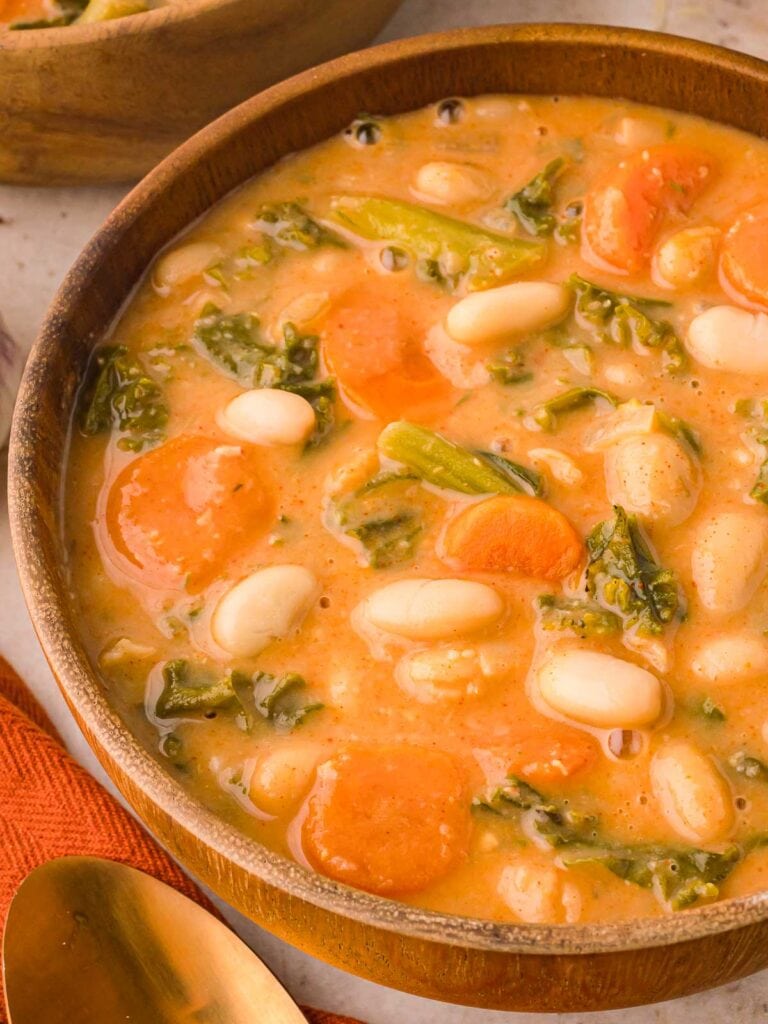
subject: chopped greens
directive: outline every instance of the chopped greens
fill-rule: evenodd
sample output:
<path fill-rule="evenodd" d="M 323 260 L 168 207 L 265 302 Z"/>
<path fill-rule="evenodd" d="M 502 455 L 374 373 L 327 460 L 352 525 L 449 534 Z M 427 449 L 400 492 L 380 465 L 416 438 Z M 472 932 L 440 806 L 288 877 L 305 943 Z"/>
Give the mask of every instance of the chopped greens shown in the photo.
<path fill-rule="evenodd" d="M 698 705 L 697 710 L 700 715 L 712 723 L 721 723 L 726 720 L 726 716 L 722 709 L 717 705 L 711 697 L 705 697 Z"/>
<path fill-rule="evenodd" d="M 277 677 L 269 673 L 258 671 L 251 675 L 236 670 L 231 676 L 231 684 L 243 709 L 248 730 L 252 729 L 256 721 L 265 720 L 278 732 L 287 732 L 301 724 L 309 714 L 325 707 L 322 703 L 305 695 L 306 685 L 305 678 L 296 673 L 287 673 Z"/>
<path fill-rule="evenodd" d="M 557 415 L 580 408 L 587 404 L 597 401 L 605 401 L 615 408 L 619 400 L 612 394 L 604 390 L 594 387 L 574 387 L 536 406 L 532 414 L 533 421 L 544 430 L 551 431 L 557 427 Z"/>
<path fill-rule="evenodd" d="M 558 223 L 553 207 L 555 199 L 555 184 L 568 165 L 564 157 L 558 157 L 550 162 L 532 179 L 521 189 L 506 200 L 504 207 L 515 216 L 521 225 L 529 234 L 542 237 L 552 235 Z"/>
<path fill-rule="evenodd" d="M 665 301 L 625 295 L 605 289 L 573 273 L 566 283 L 574 291 L 576 298 L 575 312 L 577 320 L 584 326 L 596 329 L 598 341 L 624 347 L 636 345 L 661 351 L 666 369 L 674 373 L 681 370 L 687 365 L 685 351 L 672 325 L 666 321 L 652 318 L 647 312 L 648 306 L 668 306 Z"/>
<path fill-rule="evenodd" d="M 263 204 L 256 218 L 256 226 L 280 246 L 300 251 L 312 250 L 324 245 L 328 245 L 340 248 L 347 248 L 347 243 L 336 233 L 320 224 L 307 213 L 301 205 L 295 202 Z"/>
<path fill-rule="evenodd" d="M 339 196 L 332 201 L 333 216 L 348 229 L 364 238 L 394 244 L 413 254 L 417 261 L 417 273 L 445 287 L 453 288 L 462 280 L 470 291 L 492 287 L 529 270 L 541 261 L 544 251 L 542 245 L 534 241 L 514 238 L 447 216 L 417 205 L 397 200 L 363 196 Z"/>
<path fill-rule="evenodd" d="M 710 900 L 719 896 L 719 885 L 743 856 L 738 847 L 732 845 L 720 854 L 695 848 L 677 848 L 651 844 L 623 845 L 605 840 L 600 834 L 598 817 L 569 808 L 567 801 L 560 803 L 547 799 L 527 783 L 515 777 L 510 777 L 488 794 L 475 798 L 472 804 L 473 810 L 489 812 L 504 818 L 517 820 L 525 834 L 555 848 L 562 863 L 569 867 L 586 863 L 599 863 L 622 879 L 652 891 L 663 904 L 673 910 L 683 909 L 703 899 Z"/>
<path fill-rule="evenodd" d="M 164 687 L 157 701 L 155 709 L 157 716 L 161 718 L 172 718 L 190 714 L 210 712 L 227 706 L 235 702 L 236 696 L 230 677 L 226 677 L 214 682 L 194 683 L 190 681 L 190 664 L 182 658 L 165 663 L 162 672 Z"/>
<path fill-rule="evenodd" d="M 94 360 L 95 376 L 86 390 L 87 401 L 81 420 L 81 428 L 84 434 L 92 436 L 115 428 L 124 435 L 117 444 L 121 449 L 139 452 L 146 446 L 162 440 L 169 415 L 169 410 L 160 385 L 145 372 L 135 357 L 131 356 L 123 345 L 98 349 Z"/>
<path fill-rule="evenodd" d="M 635 517 L 628 515 L 622 507 L 617 505 L 614 509 L 614 519 L 597 524 L 586 540 L 589 562 L 586 572 L 586 590 L 592 598 L 607 606 L 621 617 L 625 629 L 636 629 L 640 636 L 658 635 L 674 619 L 679 607 L 679 595 L 677 582 L 673 572 L 657 564 Z"/>
<path fill-rule="evenodd" d="M 378 447 L 383 455 L 406 466 L 426 482 L 438 487 L 467 494 L 528 493 L 541 493 L 541 479 L 539 474 L 493 453 L 471 451 L 425 428 L 402 420 L 389 424 L 379 436 Z"/>
<path fill-rule="evenodd" d="M 739 751 L 729 756 L 728 763 L 735 772 L 751 780 L 758 780 L 764 782 L 768 782 L 768 766 L 761 760 L 742 751 Z"/>
<path fill-rule="evenodd" d="M 766 449 L 766 455 L 759 468 L 756 480 L 749 493 L 753 499 L 763 504 L 768 504 L 768 399 L 744 399 L 736 402 L 734 411 L 739 414 L 755 421 L 752 431 L 756 443 Z"/>
<path fill-rule="evenodd" d="M 332 504 L 331 512 L 333 525 L 349 536 L 359 541 L 365 552 L 368 566 L 375 569 L 389 568 L 412 560 L 423 528 L 423 512 L 420 504 L 414 504 L 415 493 L 419 488 L 419 477 L 409 473 L 381 473 L 364 484 L 351 494 L 341 497 Z"/>
<path fill-rule="evenodd" d="M 533 374 L 525 369 L 525 360 L 519 348 L 513 347 L 497 356 L 486 364 L 486 368 L 493 380 L 504 386 L 509 386 L 533 380 Z"/>
<path fill-rule="evenodd" d="M 277 388 L 301 395 L 313 406 L 316 416 L 316 426 L 304 449 L 312 449 L 322 443 L 334 427 L 336 386 L 332 379 L 313 380 L 318 370 L 318 336 L 301 334 L 293 324 L 287 323 L 283 326 L 284 341 L 281 347 L 270 345 L 262 339 L 259 319 L 250 313 L 224 314 L 215 304 L 207 303 L 193 328 L 193 344 L 197 352 L 246 388 Z"/>
<path fill-rule="evenodd" d="M 536 602 L 538 621 L 541 628 L 547 631 L 568 631 L 583 639 L 591 637 L 611 635 L 621 631 L 622 623 L 618 616 L 595 602 L 552 595 L 540 595 Z"/>

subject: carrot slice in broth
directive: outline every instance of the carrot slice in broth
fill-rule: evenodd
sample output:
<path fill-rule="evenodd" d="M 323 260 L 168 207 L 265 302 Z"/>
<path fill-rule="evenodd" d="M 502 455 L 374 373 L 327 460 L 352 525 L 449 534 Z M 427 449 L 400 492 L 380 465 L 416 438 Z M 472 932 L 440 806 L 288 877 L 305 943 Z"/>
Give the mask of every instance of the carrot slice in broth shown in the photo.
<path fill-rule="evenodd" d="M 122 470 L 110 489 L 106 509 L 106 527 L 114 548 L 136 568 L 141 579 L 152 585 L 177 587 L 186 583 L 189 590 L 201 590 L 221 569 L 229 558 L 268 527 L 274 504 L 265 486 L 258 452 L 250 447 L 226 444 L 200 435 L 179 436 L 135 459 Z"/>
<path fill-rule="evenodd" d="M 720 269 L 725 282 L 741 297 L 751 303 L 768 308 L 768 207 L 747 212 L 736 221 L 724 237 L 721 250 Z"/>
<path fill-rule="evenodd" d="M 340 881 L 374 893 L 385 895 L 418 892 L 445 875 L 467 850 L 470 827 L 469 800 L 464 790 L 464 779 L 454 759 L 445 753 L 414 746 L 385 746 L 349 747 L 319 767 L 316 783 L 308 802 L 308 810 L 302 833 L 304 853 L 318 870 Z"/>

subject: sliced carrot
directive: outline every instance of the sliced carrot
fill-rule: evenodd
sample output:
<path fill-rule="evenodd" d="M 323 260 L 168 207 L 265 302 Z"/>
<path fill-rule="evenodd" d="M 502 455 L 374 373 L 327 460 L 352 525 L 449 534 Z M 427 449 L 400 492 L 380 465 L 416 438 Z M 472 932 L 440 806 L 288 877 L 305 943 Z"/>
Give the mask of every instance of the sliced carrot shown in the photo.
<path fill-rule="evenodd" d="M 130 462 L 117 477 L 107 497 L 106 527 L 115 549 L 137 568 L 142 579 L 151 585 L 179 587 L 185 583 L 190 591 L 206 586 L 232 554 L 267 528 L 273 503 L 264 485 L 263 474 L 256 449 L 245 446 L 223 444 L 205 436 L 179 436 Z"/>
<path fill-rule="evenodd" d="M 722 244 L 720 266 L 724 279 L 738 294 L 751 303 L 768 307 L 768 207 L 747 212 L 736 221 L 726 234 Z"/>
<path fill-rule="evenodd" d="M 585 196 L 583 215 L 583 233 L 586 257 L 594 256 L 602 263 L 622 271 L 632 272 L 642 269 L 649 261 L 652 247 L 668 214 L 685 214 L 713 176 L 715 164 L 712 155 L 702 150 L 682 143 L 668 143 L 646 149 L 626 159 L 603 174 Z"/>
<path fill-rule="evenodd" d="M 396 419 L 406 412 L 411 419 L 438 413 L 449 407 L 456 394 L 449 382 L 437 369 L 425 353 L 423 343 L 429 326 L 418 317 L 418 304 L 410 306 L 404 303 L 401 290 L 387 281 L 348 292 L 329 315 L 322 336 L 323 356 L 329 370 L 337 379 L 342 393 L 354 404 L 385 420 Z"/>
<path fill-rule="evenodd" d="M 52 17 L 56 12 L 55 5 L 41 0 L 0 0 L 0 23 L 12 23 L 18 21 L 32 21 Z"/>
<path fill-rule="evenodd" d="M 518 733 L 509 738 L 509 747 L 504 751 L 508 759 L 508 774 L 521 777 L 534 783 L 543 785 L 569 778 L 593 767 L 599 756 L 599 746 L 593 737 L 582 731 L 555 722 L 529 723 Z"/>
<path fill-rule="evenodd" d="M 575 570 L 583 558 L 584 546 L 576 531 L 564 515 L 542 500 L 524 495 L 499 495 L 470 506 L 460 513 L 448 524 L 443 540 L 443 551 L 447 560 L 466 570 L 498 572 L 515 572 L 552 581 L 560 580 Z"/>
<path fill-rule="evenodd" d="M 466 853 L 470 828 L 469 800 L 465 794 L 462 774 L 454 760 L 445 753 L 414 746 L 381 746 L 349 747 L 320 766 L 303 827 L 303 851 L 316 868 L 334 879 L 377 894 L 402 894 L 419 891 L 441 877 Z"/>

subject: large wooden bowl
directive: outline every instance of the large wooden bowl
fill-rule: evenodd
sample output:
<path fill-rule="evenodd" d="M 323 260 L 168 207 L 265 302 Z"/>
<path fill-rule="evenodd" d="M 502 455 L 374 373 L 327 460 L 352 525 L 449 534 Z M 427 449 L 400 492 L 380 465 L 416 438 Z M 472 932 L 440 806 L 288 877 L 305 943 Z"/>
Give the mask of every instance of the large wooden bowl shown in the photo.
<path fill-rule="evenodd" d="M 88 662 L 67 597 L 59 496 L 73 394 L 88 355 L 157 251 L 225 194 L 285 154 L 314 143 L 339 130 L 361 110 L 394 114 L 446 96 L 501 91 L 622 96 L 698 114 L 768 135 L 768 64 L 696 42 L 642 32 L 593 27 L 529 26 L 460 31 L 391 44 L 341 59 L 272 88 L 229 113 L 179 149 L 134 190 L 91 242 L 63 284 L 33 350 L 16 409 L 10 453 L 10 515 L 21 580 L 36 629 L 66 699 L 101 762 L 141 818 L 182 863 L 223 898 L 280 937 L 334 965 L 390 986 L 438 999 L 495 1008 L 552 1011 L 597 1010 L 671 998 L 727 982 L 768 965 L 768 892 L 634 923 L 557 926 L 502 924 L 418 910 L 341 886 L 268 851 L 201 807 L 140 747 L 110 707 L 94 667 Z"/>
<path fill-rule="evenodd" d="M 106 22 L 32 31 L 0 32 L 0 181 L 43 185 L 97 183 L 135 180 L 143 175 L 186 138 L 226 110 L 269 85 L 310 66 L 365 45 L 378 32 L 403 0 L 181 0 L 147 13 Z"/>

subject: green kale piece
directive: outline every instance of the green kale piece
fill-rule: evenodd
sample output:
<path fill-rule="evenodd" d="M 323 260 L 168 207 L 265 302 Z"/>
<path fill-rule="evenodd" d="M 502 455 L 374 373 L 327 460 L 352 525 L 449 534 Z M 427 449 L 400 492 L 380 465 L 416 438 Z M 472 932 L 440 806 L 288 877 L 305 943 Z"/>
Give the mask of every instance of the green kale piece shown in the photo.
<path fill-rule="evenodd" d="M 301 334 L 291 322 L 283 325 L 283 345 L 276 348 L 262 339 L 258 317 L 248 313 L 226 314 L 210 302 L 204 308 L 193 329 L 193 344 L 198 352 L 246 388 L 277 388 L 301 395 L 313 406 L 316 416 L 315 429 L 305 445 L 305 450 L 315 449 L 329 436 L 335 425 L 336 383 L 330 379 L 314 381 L 319 365 L 317 336 Z"/>
<path fill-rule="evenodd" d="M 754 421 L 750 431 L 757 443 L 768 450 L 768 399 L 742 399 L 737 401 L 734 409 L 736 413 Z M 750 491 L 750 497 L 764 504 L 768 504 L 768 451 L 759 468 L 757 477 L 753 486 Z"/>
<path fill-rule="evenodd" d="M 544 492 L 544 481 L 542 475 L 536 471 L 513 461 L 497 453 L 477 449 L 473 454 L 492 465 L 501 475 L 505 477 L 519 490 L 534 496 L 542 496 Z"/>
<path fill-rule="evenodd" d="M 554 232 L 553 236 L 556 242 L 562 245 L 578 242 L 581 236 L 583 205 L 582 201 L 576 200 L 567 204 Z"/>
<path fill-rule="evenodd" d="M 539 625 L 546 631 L 569 631 L 583 639 L 614 634 L 622 630 L 622 622 L 618 616 L 595 602 L 552 595 L 542 595 L 537 598 L 537 612 Z"/>
<path fill-rule="evenodd" d="M 139 452 L 145 446 L 162 440 L 169 413 L 161 386 L 146 373 L 136 358 L 130 355 L 124 346 L 100 348 L 94 357 L 91 384 L 86 386 L 85 394 L 87 399 L 81 419 L 81 430 L 90 437 L 115 428 L 124 435 L 117 444 L 119 448 Z"/>
<path fill-rule="evenodd" d="M 336 232 L 324 227 L 311 217 L 301 205 L 295 202 L 265 203 L 257 215 L 256 226 L 279 245 L 285 247 L 300 251 L 312 250 L 324 245 L 347 249 L 347 243 Z"/>
<path fill-rule="evenodd" d="M 559 157 L 551 161 L 530 181 L 521 189 L 506 200 L 504 204 L 505 209 L 514 215 L 522 226 L 529 234 L 540 237 L 552 235 L 558 224 L 553 208 L 555 197 L 555 184 L 566 168 L 566 158 Z"/>
<path fill-rule="evenodd" d="M 684 909 L 702 899 L 712 900 L 719 895 L 719 885 L 744 855 L 738 847 L 732 846 L 719 853 L 692 848 L 678 848 L 647 844 L 623 845 L 608 841 L 601 835 L 599 818 L 548 799 L 525 782 L 512 776 L 489 794 L 473 799 L 472 810 L 489 812 L 518 822 L 524 834 L 536 837 L 556 849 L 561 862 L 566 866 L 598 862 L 619 877 L 641 887 L 653 890 L 658 899 L 672 910 Z"/>
<path fill-rule="evenodd" d="M 698 713 L 712 723 L 721 723 L 726 721 L 726 715 L 722 710 L 714 701 L 711 697 L 705 697 L 699 704 L 697 709 Z"/>
<path fill-rule="evenodd" d="M 310 713 L 323 709 L 324 705 L 319 701 L 305 697 L 306 679 L 297 673 L 287 673 L 277 677 L 269 673 L 258 671 L 251 675 L 238 671 L 231 673 L 231 682 L 243 709 L 247 727 L 249 732 L 257 721 L 265 721 L 278 732 L 288 732 L 303 722 Z"/>
<path fill-rule="evenodd" d="M 674 572 L 657 564 L 645 539 L 636 518 L 627 514 L 621 506 L 615 505 L 614 518 L 598 524 L 592 531 L 586 540 L 589 562 L 586 573 L 586 590 L 592 598 L 614 610 L 622 618 L 625 629 L 637 628 L 638 634 L 646 636 L 657 635 L 675 618 L 680 602 L 677 582 Z"/>
<path fill-rule="evenodd" d="M 377 569 L 389 568 L 412 560 L 423 528 L 423 511 L 421 504 L 415 503 L 419 488 L 419 478 L 413 473 L 383 473 L 371 479 L 351 494 L 343 497 L 332 505 L 333 525 L 362 544 L 370 567 Z"/>
<path fill-rule="evenodd" d="M 548 431 L 554 430 L 557 424 L 557 418 L 559 414 L 575 410 L 595 401 L 602 400 L 614 407 L 618 404 L 618 399 L 612 394 L 599 388 L 587 386 L 581 386 L 570 389 L 536 406 L 532 414 L 532 418 L 539 426 Z"/>
<path fill-rule="evenodd" d="M 672 372 L 681 371 L 686 365 L 685 351 L 672 325 L 666 321 L 652 318 L 647 311 L 648 306 L 669 306 L 667 302 L 622 294 L 605 289 L 573 273 L 566 283 L 574 291 L 576 298 L 575 310 L 577 321 L 594 329 L 599 342 L 625 347 L 636 345 L 659 350 L 662 354 L 665 368 Z"/>
<path fill-rule="evenodd" d="M 743 776 L 748 779 L 768 782 L 768 766 L 761 760 L 742 751 L 738 751 L 730 756 L 728 760 L 728 765 L 738 774 Z"/>
<path fill-rule="evenodd" d="M 191 714 L 209 712 L 232 705 L 237 698 L 230 678 L 226 677 L 214 682 L 191 683 L 189 663 L 183 659 L 177 659 L 166 663 L 162 671 L 164 687 L 156 703 L 156 715 L 161 718 L 173 718 Z"/>
<path fill-rule="evenodd" d="M 532 380 L 534 375 L 525 369 L 525 360 L 519 349 L 513 347 L 497 356 L 486 364 L 486 368 L 493 380 L 504 386 L 509 386 Z"/>

